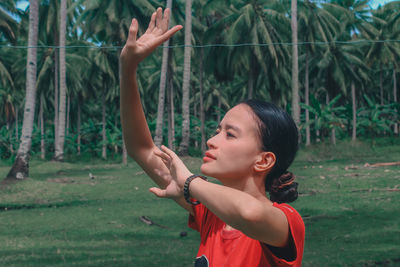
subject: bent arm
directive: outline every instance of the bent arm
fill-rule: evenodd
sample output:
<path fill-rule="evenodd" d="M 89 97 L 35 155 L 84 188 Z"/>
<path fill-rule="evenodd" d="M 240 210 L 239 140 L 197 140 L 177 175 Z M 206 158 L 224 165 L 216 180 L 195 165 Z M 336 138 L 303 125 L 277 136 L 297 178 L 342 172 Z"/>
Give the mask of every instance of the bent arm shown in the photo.
<path fill-rule="evenodd" d="M 279 209 L 257 199 L 249 194 L 239 190 L 224 186 L 207 182 L 201 179 L 194 179 L 190 185 L 190 195 L 201 202 L 211 211 L 222 220 L 229 225 L 242 232 L 246 235 L 252 238 L 273 246 L 280 247 L 286 246 L 289 236 L 289 225 L 285 214 Z"/>

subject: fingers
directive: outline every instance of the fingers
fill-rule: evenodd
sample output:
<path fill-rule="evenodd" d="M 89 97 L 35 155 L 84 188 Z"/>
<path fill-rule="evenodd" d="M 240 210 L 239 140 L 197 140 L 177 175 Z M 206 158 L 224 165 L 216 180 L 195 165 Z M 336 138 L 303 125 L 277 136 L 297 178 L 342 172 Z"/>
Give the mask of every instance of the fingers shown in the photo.
<path fill-rule="evenodd" d="M 161 146 L 161 150 L 165 153 L 172 159 L 174 159 L 176 156 L 177 158 L 177 156 L 175 152 L 171 150 L 167 147 L 163 145 Z"/>
<path fill-rule="evenodd" d="M 162 198 L 166 198 L 166 190 L 163 190 L 159 188 L 153 187 L 149 189 L 149 191 L 158 197 Z"/>
<path fill-rule="evenodd" d="M 156 28 L 160 28 L 161 30 L 161 26 L 163 19 L 163 15 L 162 8 L 158 8 L 156 12 Z"/>
<path fill-rule="evenodd" d="M 135 43 L 136 41 L 137 34 L 138 30 L 138 21 L 134 18 L 131 23 L 129 30 L 128 37 L 128 41 Z"/>
<path fill-rule="evenodd" d="M 147 31 L 150 32 L 157 29 L 163 33 L 167 32 L 169 25 L 170 14 L 171 12 L 169 8 L 165 9 L 164 14 L 163 13 L 161 8 L 158 8 L 156 12 L 153 13 L 151 21 L 149 27 Z"/>
<path fill-rule="evenodd" d="M 161 27 L 162 32 L 166 32 L 168 30 L 170 14 L 170 9 L 166 8 L 168 9 L 165 9 L 163 19 L 160 24 L 160 29 Z"/>
<path fill-rule="evenodd" d="M 163 35 L 162 37 L 161 35 L 162 41 L 163 42 L 164 42 L 170 38 L 177 32 L 183 28 L 183 26 L 181 25 L 177 25 L 175 26 L 169 30 L 164 34 Z"/>
<path fill-rule="evenodd" d="M 150 33 L 154 30 L 156 23 L 156 18 L 157 12 L 154 12 L 151 17 L 151 18 L 147 31 L 146 29 L 146 33 Z"/>
<path fill-rule="evenodd" d="M 161 150 L 156 150 L 155 149 L 154 154 L 159 157 L 164 161 L 170 161 L 171 159 L 171 158 L 168 154 Z"/>

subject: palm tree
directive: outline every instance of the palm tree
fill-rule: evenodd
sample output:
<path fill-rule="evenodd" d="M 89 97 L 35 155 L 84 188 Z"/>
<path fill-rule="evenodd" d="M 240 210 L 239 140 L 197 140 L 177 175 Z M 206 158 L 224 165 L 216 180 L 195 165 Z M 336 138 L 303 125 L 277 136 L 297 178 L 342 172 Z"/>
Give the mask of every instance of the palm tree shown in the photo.
<path fill-rule="evenodd" d="M 15 43 L 16 39 L 16 32 L 18 27 L 18 23 L 17 22 L 10 14 L 16 14 L 17 12 L 16 5 L 15 1 L 9 0 L 2 0 L 0 3 L 0 31 L 6 40 L 7 40 L 12 43 Z"/>
<path fill-rule="evenodd" d="M 292 42 L 292 115 L 294 120 L 299 128 L 300 120 L 300 104 L 299 106 L 300 100 L 299 94 L 298 75 L 298 53 L 297 20 L 297 0 L 291 0 L 291 20 Z"/>
<path fill-rule="evenodd" d="M 266 3 L 262 1 L 230 1 L 226 3 L 223 1 L 227 7 L 223 8 L 221 12 L 215 15 L 222 18 L 215 21 L 206 32 L 206 41 L 219 42 L 226 43 L 233 46 L 228 49 L 223 47 L 211 48 L 207 57 L 206 68 L 213 71 L 216 77 L 220 81 L 231 81 L 237 74 L 246 76 L 247 86 L 247 95 L 242 96 L 245 98 L 251 98 L 259 94 L 263 94 L 261 90 L 255 91 L 254 88 L 266 87 L 272 101 L 278 104 L 281 100 L 282 91 L 286 91 L 287 83 L 290 79 L 287 69 L 286 62 L 289 57 L 288 46 L 281 44 L 289 39 L 288 35 L 290 22 L 285 13 L 285 7 L 277 1 L 273 1 Z M 236 46 L 239 44 L 245 44 L 252 43 L 252 46 Z M 218 57 L 218 62 L 213 64 L 209 61 L 214 61 Z"/>
<path fill-rule="evenodd" d="M 169 38 L 164 44 L 161 70 L 160 85 L 158 103 L 157 119 L 156 124 L 156 129 L 155 133 L 154 142 L 158 147 L 162 144 L 163 134 L 163 130 L 162 132 L 163 127 L 164 109 L 165 95 L 165 91 L 167 78 L 168 62 L 168 55 Z M 167 6 L 171 11 L 172 5 L 172 0 L 167 0 Z"/>
<path fill-rule="evenodd" d="M 147 21 L 154 10 L 157 3 L 151 0 L 134 0 L 136 1 L 124 0 L 100 1 L 84 0 L 82 4 L 83 8 L 82 14 L 77 21 L 76 25 L 82 25 L 86 33 L 87 31 L 86 37 L 93 38 L 105 44 L 115 45 L 119 47 L 118 54 L 120 54 L 122 46 L 127 37 L 132 16 L 136 18 L 140 21 Z M 127 153 L 123 142 L 123 160 L 125 164 L 127 160 Z M 87 21 L 91 21 L 91 23 L 84 23 Z"/>
<path fill-rule="evenodd" d="M 347 87 L 351 87 L 352 91 L 352 101 L 353 117 L 355 117 L 356 103 L 356 86 L 361 87 L 369 81 L 369 75 L 365 60 L 363 60 L 364 55 L 363 52 L 366 44 L 365 42 L 357 43 L 357 45 L 351 44 L 336 44 L 337 41 L 344 42 L 349 42 L 357 40 L 362 41 L 370 38 L 372 34 L 376 33 L 376 29 L 369 22 L 369 8 L 366 0 L 351 0 L 347 1 L 334 1 L 338 4 L 324 4 L 324 9 L 341 21 L 341 27 L 332 42 L 328 44 L 328 50 L 323 55 L 318 65 L 320 69 L 320 74 L 324 72 L 326 76 L 323 78 L 328 95 L 328 97 L 332 97 L 340 93 L 347 94 Z M 356 119 L 353 119 L 353 132 L 356 133 Z M 332 129 L 332 137 L 334 137 L 334 129 Z"/>
<path fill-rule="evenodd" d="M 191 49 L 192 25 L 192 0 L 186 0 L 185 17 L 185 37 L 184 60 L 183 80 L 182 91 L 182 115 L 183 119 L 182 124 L 182 140 L 179 147 L 178 151 L 180 155 L 187 155 L 188 153 L 189 142 L 190 132 L 190 118 L 189 97 L 189 93 L 191 65 Z"/>
<path fill-rule="evenodd" d="M 393 102 L 396 103 L 397 103 L 397 86 L 396 71 L 394 67 L 393 72 Z M 396 135 L 399 133 L 399 128 L 397 120 L 394 124 L 394 130 L 393 130 Z"/>
<path fill-rule="evenodd" d="M 384 66 L 389 67 L 393 67 L 393 72 L 400 67 L 399 63 L 400 59 L 400 44 L 397 42 L 389 42 L 384 40 L 398 40 L 400 37 L 400 2 L 387 3 L 384 7 L 382 7 L 372 12 L 372 23 L 377 30 L 370 40 L 379 41 L 373 43 L 370 47 L 366 56 L 370 63 L 373 64 L 379 65 L 379 70 L 380 76 L 379 80 L 380 94 L 380 100 L 382 106 L 384 103 L 384 98 L 383 79 L 382 75 Z M 395 74 L 392 78 L 396 78 Z"/>
<path fill-rule="evenodd" d="M 29 174 L 29 155 L 32 141 L 31 137 L 33 128 L 33 124 L 35 108 L 36 88 L 36 48 L 38 35 L 39 7 L 39 0 L 30 0 L 29 28 L 28 43 L 28 50 L 26 70 L 26 93 L 24 115 L 21 139 L 18 151 L 13 165 L 7 176 L 8 179 L 25 179 Z"/>
<path fill-rule="evenodd" d="M 59 52 L 60 74 L 60 90 L 58 118 L 57 132 L 56 143 L 56 147 L 55 152 L 54 159 L 61 162 L 64 158 L 64 151 L 65 129 L 66 105 L 66 95 L 67 91 L 66 84 L 66 66 L 65 59 L 66 29 L 67 9 L 67 5 L 66 0 L 61 0 L 60 11 L 60 34 L 59 39 L 60 45 Z"/>
<path fill-rule="evenodd" d="M 328 42 L 332 41 L 340 26 L 340 22 L 333 16 L 323 8 L 319 8 L 316 4 L 307 0 L 303 2 L 300 2 L 298 13 L 298 20 L 300 37 L 302 42 L 305 42 L 304 48 L 305 52 L 304 57 L 305 62 L 304 71 L 304 92 L 305 104 L 309 106 L 309 84 L 310 62 L 315 56 L 318 48 L 328 50 L 328 46 L 324 47 L 316 46 L 315 43 L 319 41 Z M 306 146 L 311 144 L 309 117 L 309 110 L 305 109 Z"/>
<path fill-rule="evenodd" d="M 14 82 L 10 71 L 11 67 L 11 61 L 6 59 L 10 59 L 13 57 L 9 57 L 10 53 L 8 53 L 0 57 L 0 85 L 2 85 L 0 89 L 1 100 L 2 99 L 1 103 L 4 108 L 5 113 L 7 122 L 7 127 L 9 127 L 10 122 L 14 119 L 15 113 L 14 105 L 12 99 L 12 92 L 14 89 Z M 0 32 L 7 42 L 14 43 L 16 42 L 16 33 L 18 25 L 14 18 L 8 14 L 17 12 L 14 1 L 7 0 L 0 3 Z M 3 41 L 1 37 L 0 41 Z"/>

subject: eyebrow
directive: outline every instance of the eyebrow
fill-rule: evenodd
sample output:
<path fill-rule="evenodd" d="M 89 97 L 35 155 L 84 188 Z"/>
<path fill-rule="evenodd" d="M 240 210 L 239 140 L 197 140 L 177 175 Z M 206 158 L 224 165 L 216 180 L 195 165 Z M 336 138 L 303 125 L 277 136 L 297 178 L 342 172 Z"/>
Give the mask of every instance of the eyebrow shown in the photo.
<path fill-rule="evenodd" d="M 239 133 L 241 133 L 241 131 L 239 127 L 229 124 L 226 124 L 225 127 L 227 129 L 231 129 Z M 221 124 L 219 124 L 218 127 L 218 129 L 221 129 L 222 128 Z"/>

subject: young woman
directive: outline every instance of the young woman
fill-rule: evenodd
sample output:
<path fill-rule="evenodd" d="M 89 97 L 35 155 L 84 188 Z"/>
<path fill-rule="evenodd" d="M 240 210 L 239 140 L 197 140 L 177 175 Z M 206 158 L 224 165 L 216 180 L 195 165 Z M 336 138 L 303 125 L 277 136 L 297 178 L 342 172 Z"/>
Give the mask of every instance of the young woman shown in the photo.
<path fill-rule="evenodd" d="M 265 102 L 250 100 L 240 103 L 228 111 L 218 127 L 215 135 L 207 141 L 208 150 L 205 154 L 201 168 L 203 174 L 218 179 L 223 185 L 208 182 L 203 176 L 191 173 L 175 153 L 163 145 L 160 149 L 154 145 L 142 108 L 136 78 L 137 65 L 156 48 L 183 27 L 179 25 L 168 29 L 170 10 L 166 8 L 164 15 L 160 7 L 152 16 L 147 31 L 137 40 L 138 24 L 137 20 L 133 19 L 129 31 L 128 39 L 121 53 L 121 117 L 125 142 L 130 156 L 140 165 L 159 187 L 149 190 L 159 197 L 172 199 L 189 212 L 189 226 L 201 233 L 201 243 L 194 266 L 300 266 L 303 252 L 305 227 L 300 215 L 291 206 L 282 203 L 297 199 L 297 183 L 293 182 L 294 176 L 286 170 L 294 159 L 298 146 L 297 142 L 298 136 L 296 125 L 287 113 L 273 105 Z M 265 194 L 269 192 L 270 200 Z"/>

